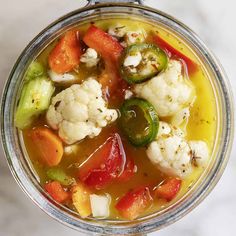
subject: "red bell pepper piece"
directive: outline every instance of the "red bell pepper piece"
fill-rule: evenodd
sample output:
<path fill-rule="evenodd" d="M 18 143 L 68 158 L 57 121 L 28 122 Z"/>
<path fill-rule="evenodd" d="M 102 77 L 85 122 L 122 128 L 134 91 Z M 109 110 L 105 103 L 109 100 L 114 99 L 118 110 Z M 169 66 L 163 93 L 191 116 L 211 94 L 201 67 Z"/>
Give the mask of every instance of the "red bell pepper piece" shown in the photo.
<path fill-rule="evenodd" d="M 79 176 L 80 180 L 90 187 L 97 189 L 101 189 L 105 187 L 121 174 L 124 169 L 125 161 L 126 161 L 126 157 L 122 143 L 119 134 L 115 133 L 105 141 L 105 143 L 100 146 L 88 159 L 79 169 Z"/>
<path fill-rule="evenodd" d="M 119 212 L 121 216 L 127 219 L 132 220 L 138 217 L 152 204 L 153 200 L 151 196 L 150 191 L 148 187 L 144 186 L 145 187 L 139 187 L 129 192 L 121 198 L 118 202 L 115 207 Z"/>
<path fill-rule="evenodd" d="M 48 61 L 49 63 L 50 68 L 57 73 L 61 74 L 70 71 L 79 64 L 81 53 L 82 55 L 79 39 L 79 32 L 75 30 L 73 30 L 66 32 L 66 33 L 59 41 L 53 49 L 49 55 Z"/>
<path fill-rule="evenodd" d="M 117 181 L 120 182 L 126 182 L 130 180 L 134 175 L 137 171 L 137 167 L 134 162 L 133 159 L 129 158 L 127 158 L 123 173 L 117 178 Z"/>
<path fill-rule="evenodd" d="M 198 71 L 199 67 L 199 65 L 197 64 L 191 59 L 185 55 L 181 52 L 176 49 L 163 39 L 158 35 L 155 35 L 153 38 L 154 42 L 161 48 L 166 51 L 171 55 L 169 56 L 175 56 L 181 59 L 185 62 L 187 66 L 188 72 L 190 75 L 193 74 Z"/>
<path fill-rule="evenodd" d="M 94 49 L 100 54 L 105 61 L 109 61 L 118 62 L 118 60 L 123 50 L 123 48 L 119 42 L 111 36 L 101 29 L 93 25 L 91 25 L 87 31 L 83 39 L 85 43 L 85 44 Z"/>
<path fill-rule="evenodd" d="M 54 182 L 47 183 L 44 187 L 45 189 L 53 199 L 59 203 L 62 203 L 66 201 L 70 196 L 70 194 L 64 190 L 61 184 L 57 181 L 52 181 Z"/>
<path fill-rule="evenodd" d="M 83 39 L 86 45 L 94 49 L 100 54 L 103 59 L 105 63 L 105 69 L 101 75 L 100 79 L 100 83 L 102 84 L 104 89 L 109 88 L 109 94 L 113 94 L 118 91 L 117 90 L 117 89 L 119 85 L 119 90 L 122 89 L 121 86 L 122 83 L 122 88 L 124 83 L 126 84 L 120 76 L 119 71 L 119 61 L 123 48 L 121 44 L 118 41 L 101 29 L 93 25 L 91 25 L 87 31 Z"/>
<path fill-rule="evenodd" d="M 165 199 L 166 201 L 170 201 L 174 199 L 179 191 L 181 186 L 181 180 L 177 178 L 173 178 L 166 180 L 162 185 L 158 186 L 156 190 L 155 189 L 155 194 L 157 197 Z"/>

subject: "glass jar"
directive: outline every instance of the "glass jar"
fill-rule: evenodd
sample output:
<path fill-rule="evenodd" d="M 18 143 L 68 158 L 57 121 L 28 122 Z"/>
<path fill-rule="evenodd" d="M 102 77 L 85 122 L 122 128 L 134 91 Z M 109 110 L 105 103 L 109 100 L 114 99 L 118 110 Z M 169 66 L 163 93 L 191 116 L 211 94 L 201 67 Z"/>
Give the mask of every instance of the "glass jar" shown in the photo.
<path fill-rule="evenodd" d="M 1 133 L 3 145 L 9 166 L 14 177 L 23 190 L 31 199 L 36 204 L 49 215 L 68 226 L 82 232 L 114 235 L 119 234 L 134 234 L 145 233 L 157 230 L 174 222 L 182 217 L 189 212 L 201 202 L 211 191 L 218 181 L 222 174 L 227 163 L 233 139 L 233 119 L 232 96 L 229 83 L 222 67 L 218 61 L 207 48 L 204 44 L 188 27 L 172 17 L 158 10 L 148 7 L 142 5 L 142 0 L 136 1 L 125 0 L 109 3 L 103 0 L 91 0 L 89 5 L 85 7 L 72 12 L 62 17 L 50 25 L 34 38 L 24 50 L 16 62 L 6 83 L 2 99 L 1 108 Z M 130 222 L 124 221 L 89 219 L 82 219 L 78 214 L 67 208 L 53 201 L 41 187 L 32 167 L 23 144 L 21 133 L 14 127 L 14 115 L 17 103 L 22 86 L 22 78 L 28 66 L 41 51 L 63 32 L 76 25 L 98 19 L 102 19 L 116 16 L 123 17 L 131 16 L 148 21 L 153 22 L 166 29 L 173 32 L 187 43 L 203 62 L 206 71 L 211 79 L 211 84 L 215 92 L 215 97 L 218 110 L 218 125 L 216 138 L 211 163 L 201 177 L 187 193 L 178 201 L 169 207 L 162 210 L 156 213 Z M 140 4 L 134 4 L 129 2 L 135 2 Z"/>

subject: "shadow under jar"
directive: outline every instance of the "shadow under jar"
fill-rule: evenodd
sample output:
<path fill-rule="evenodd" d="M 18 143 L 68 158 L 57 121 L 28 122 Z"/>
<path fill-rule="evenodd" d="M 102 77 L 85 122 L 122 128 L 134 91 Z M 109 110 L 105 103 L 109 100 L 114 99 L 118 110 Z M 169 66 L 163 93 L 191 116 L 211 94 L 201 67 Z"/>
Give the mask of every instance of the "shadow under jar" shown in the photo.
<path fill-rule="evenodd" d="M 72 228 L 87 233 L 110 234 L 134 234 L 145 233 L 157 230 L 170 224 L 181 218 L 199 204 L 210 192 L 218 181 L 222 174 L 227 162 L 233 138 L 233 120 L 232 97 L 228 82 L 225 74 L 220 64 L 197 36 L 187 27 L 172 17 L 158 10 L 138 4 L 130 4 L 134 1 L 117 1 L 113 3 L 98 3 L 95 1 L 91 1 L 91 5 L 77 10 L 66 15 L 56 21 L 50 25 L 31 41 L 19 57 L 12 71 L 6 84 L 2 99 L 1 116 L 1 132 L 3 144 L 9 166 L 14 177 L 23 190 L 32 200 L 36 204 L 48 214 L 55 219 Z M 175 43 L 181 41 L 183 44 L 183 53 L 186 53 L 198 63 L 201 68 L 199 73 L 192 77 L 196 84 L 199 77 L 204 77 L 206 86 L 208 86 L 212 93 L 212 105 L 214 112 L 212 119 L 214 123 L 213 131 L 206 129 L 206 137 L 208 131 L 212 133 L 210 146 L 210 156 L 208 164 L 204 171 L 199 172 L 185 184 L 185 191 L 170 204 L 166 204 L 156 212 L 150 211 L 143 216 L 135 220 L 129 221 L 121 219 L 98 219 L 90 217 L 85 219 L 81 218 L 78 213 L 54 201 L 44 190 L 40 185 L 39 178 L 30 159 L 23 139 L 22 132 L 15 127 L 14 122 L 14 116 L 22 88 L 24 75 L 28 67 L 32 61 L 45 51 L 50 44 L 61 35 L 68 30 L 76 27 L 80 28 L 87 27 L 90 22 L 94 22 L 105 27 L 108 18 L 111 23 L 117 19 L 121 22 L 135 21 L 134 25 L 144 22 L 147 28 L 155 28 L 168 38 L 169 42 L 173 42 L 176 47 L 181 47 Z M 200 125 L 195 127 L 196 132 L 205 127 Z M 199 97 L 202 91 L 197 91 Z M 194 123 L 194 116 L 191 121 Z M 208 95 L 201 94 L 203 97 Z"/>

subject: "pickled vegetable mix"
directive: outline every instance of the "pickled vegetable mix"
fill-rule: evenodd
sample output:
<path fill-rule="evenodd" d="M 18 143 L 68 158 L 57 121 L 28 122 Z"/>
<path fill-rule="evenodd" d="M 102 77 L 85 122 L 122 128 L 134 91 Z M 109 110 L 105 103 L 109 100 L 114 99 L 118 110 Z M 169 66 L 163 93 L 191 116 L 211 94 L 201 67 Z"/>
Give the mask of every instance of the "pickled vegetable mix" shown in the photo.
<path fill-rule="evenodd" d="M 63 33 L 46 47 L 29 65 L 22 80 L 22 88 L 14 119 L 33 167 L 48 198 L 76 212 L 78 217 L 126 220 L 133 220 L 156 212 L 180 200 L 194 184 L 209 164 L 216 134 L 216 105 L 214 101 L 214 94 L 203 64 L 186 43 L 172 32 L 166 31 L 157 25 L 139 20 L 112 18 L 81 24 Z"/>

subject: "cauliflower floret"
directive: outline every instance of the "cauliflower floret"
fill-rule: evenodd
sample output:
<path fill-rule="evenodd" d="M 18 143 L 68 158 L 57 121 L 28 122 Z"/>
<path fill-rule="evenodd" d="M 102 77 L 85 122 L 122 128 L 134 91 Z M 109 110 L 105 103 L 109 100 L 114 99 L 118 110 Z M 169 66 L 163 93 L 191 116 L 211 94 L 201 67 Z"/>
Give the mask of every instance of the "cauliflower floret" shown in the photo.
<path fill-rule="evenodd" d="M 126 47 L 129 45 L 135 44 L 136 43 L 140 43 L 144 42 L 144 41 L 146 37 L 146 33 L 144 30 L 140 30 L 132 31 L 128 30 L 126 26 L 118 24 L 119 25 L 111 26 L 108 30 L 108 34 L 109 34 L 119 40 L 121 40 L 123 37 L 125 41 L 121 42 L 122 46 Z"/>
<path fill-rule="evenodd" d="M 72 144 L 74 145 L 65 146 L 64 148 L 64 152 L 66 155 L 70 155 L 73 154 L 71 153 L 76 154 L 79 148 L 78 144 Z"/>
<path fill-rule="evenodd" d="M 125 99 L 128 99 L 132 97 L 133 96 L 133 92 L 130 90 L 125 90 L 125 97 L 124 95 Z"/>
<path fill-rule="evenodd" d="M 126 67 L 132 66 L 133 67 L 137 67 L 140 63 L 142 60 L 142 56 L 140 52 L 138 51 L 133 55 L 128 55 L 125 59 L 123 65 Z"/>
<path fill-rule="evenodd" d="M 162 172 L 168 175 L 177 176 L 183 178 L 192 172 L 191 157 L 191 151 L 189 146 L 187 142 L 181 137 L 175 134 L 171 134 L 171 132 L 167 134 L 166 133 L 171 127 L 167 128 L 168 124 L 166 125 L 165 131 L 162 135 L 158 135 L 157 139 L 150 144 L 147 150 L 147 154 L 152 163 L 158 167 Z"/>
<path fill-rule="evenodd" d="M 150 144 L 147 150 L 147 155 L 151 162 L 159 168 L 159 170 L 168 175 L 184 178 L 189 175 L 192 171 L 192 167 L 195 161 L 198 166 L 205 167 L 208 156 L 208 151 L 207 144 L 202 141 L 186 141 L 181 133 L 178 128 L 171 126 L 164 122 L 160 122 L 158 134 L 155 141 Z"/>
<path fill-rule="evenodd" d="M 93 48 L 88 48 L 85 53 L 81 56 L 80 60 L 81 62 L 86 64 L 87 67 L 93 67 L 97 65 L 99 61 L 99 58 L 97 53 L 96 50 L 92 49 Z"/>
<path fill-rule="evenodd" d="M 52 98 L 52 102 L 48 110 L 46 115 L 48 124 L 54 129 L 59 131 L 59 135 L 67 144 L 71 144 L 81 140 L 88 136 L 92 138 L 98 135 L 101 131 L 103 127 L 117 119 L 118 115 L 117 111 L 113 109 L 107 109 L 105 100 L 102 97 L 102 93 L 101 86 L 95 79 L 89 78 L 88 80 L 84 81 L 81 85 L 77 84 L 73 85 L 59 93 L 54 97 Z"/>
<path fill-rule="evenodd" d="M 114 37 L 119 38 L 120 38 L 124 37 L 127 31 L 126 27 L 123 25 L 117 24 L 119 25 L 111 26 L 108 30 L 108 34 L 109 34 Z"/>
<path fill-rule="evenodd" d="M 104 218 L 108 217 L 110 213 L 110 209 L 111 198 L 109 194 L 103 195 L 101 195 L 91 194 L 90 197 L 91 208 L 93 217 Z"/>
<path fill-rule="evenodd" d="M 202 141 L 191 141 L 190 140 L 189 145 L 192 151 L 193 164 L 197 166 L 200 166 L 205 167 L 207 164 L 208 159 L 209 155 L 208 147 L 206 143 Z"/>
<path fill-rule="evenodd" d="M 136 43 L 140 43 L 144 42 L 144 41 L 146 37 L 146 32 L 142 30 L 139 30 L 135 31 L 130 31 L 126 33 L 125 38 L 125 43 L 128 45 L 134 44 Z"/>
<path fill-rule="evenodd" d="M 171 124 L 176 126 L 180 126 L 180 125 L 185 128 L 188 122 L 189 117 L 190 115 L 190 111 L 189 107 L 187 107 L 183 109 L 178 112 L 172 117 Z"/>
<path fill-rule="evenodd" d="M 69 83 L 74 81 L 78 79 L 73 75 L 68 73 L 62 74 L 58 74 L 51 70 L 49 70 L 48 73 L 50 78 L 53 82 L 60 83 Z"/>
<path fill-rule="evenodd" d="M 193 101 L 195 97 L 195 92 L 194 88 L 192 84 L 189 80 L 183 78 L 181 71 L 182 70 L 182 66 L 180 62 L 176 60 L 170 60 L 168 64 L 168 68 L 163 72 L 150 80 L 141 84 L 134 85 L 134 91 L 138 97 L 144 98 L 150 102 L 155 108 L 157 112 L 160 117 L 173 116 L 178 112 L 185 107 L 189 106 Z"/>

